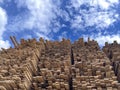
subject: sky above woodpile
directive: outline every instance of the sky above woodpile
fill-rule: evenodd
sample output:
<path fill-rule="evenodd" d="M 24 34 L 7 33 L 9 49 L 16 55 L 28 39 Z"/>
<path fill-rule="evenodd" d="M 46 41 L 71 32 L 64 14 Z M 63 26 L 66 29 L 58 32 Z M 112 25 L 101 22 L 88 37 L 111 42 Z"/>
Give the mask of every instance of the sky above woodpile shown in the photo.
<path fill-rule="evenodd" d="M 110 43 L 114 41 L 116 39 L 119 44 L 120 42 L 120 1 L 118 0 L 0 0 L 0 47 L 7 48 L 11 46 L 11 42 L 9 38 L 9 36 L 14 36 L 19 40 L 22 38 L 26 39 L 30 38 L 34 38 L 38 39 L 42 36 L 44 39 L 53 40 L 61 40 L 62 38 L 66 38 L 71 40 L 72 42 L 76 40 L 81 37 L 84 37 L 86 40 L 89 36 L 92 40 L 93 39 L 97 40 L 100 46 L 103 46 L 106 41 Z"/>

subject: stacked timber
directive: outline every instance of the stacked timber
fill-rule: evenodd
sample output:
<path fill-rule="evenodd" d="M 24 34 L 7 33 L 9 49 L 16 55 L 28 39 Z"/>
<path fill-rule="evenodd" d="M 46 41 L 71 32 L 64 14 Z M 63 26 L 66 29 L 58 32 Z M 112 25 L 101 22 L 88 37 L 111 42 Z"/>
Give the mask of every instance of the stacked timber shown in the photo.
<path fill-rule="evenodd" d="M 54 42 L 46 41 L 45 45 L 46 47 L 45 51 L 41 53 L 40 61 L 38 63 L 38 75 L 36 75 L 33 77 L 33 81 L 32 88 L 34 90 L 44 90 L 42 89 L 49 90 L 69 90 L 69 80 L 71 76 L 70 73 L 71 64 L 70 59 L 70 52 L 71 48 L 70 50 L 71 45 L 69 40 L 67 40 L 63 39 L 61 42 L 55 41 Z"/>
<path fill-rule="evenodd" d="M 96 41 L 92 40 L 91 42 L 89 38 L 87 43 L 86 41 L 84 45 L 85 46 L 78 46 L 81 45 L 81 42 L 77 41 L 78 45 L 73 44 L 73 50 L 74 56 L 73 54 L 74 58 L 74 65 L 72 65 L 72 76 L 73 90 L 115 90 L 113 89 L 119 90 L 119 85 L 117 84 L 119 84 L 117 80 L 117 78 L 114 73 L 112 69 L 111 63 L 110 61 L 102 51 L 100 51 L 99 47 Z"/>
<path fill-rule="evenodd" d="M 30 40 L 27 41 L 27 40 L 22 39 L 20 44 L 18 46 L 16 45 L 17 48 L 10 48 L 6 50 L 4 48 L 0 53 L 0 90 L 28 90 L 30 89 L 32 84 L 33 76 L 37 74 L 38 67 L 37 66 L 42 50 L 44 50 L 43 42 L 38 42 L 34 39 Z M 33 46 L 34 45 L 36 46 Z"/>
<path fill-rule="evenodd" d="M 115 40 L 113 43 L 109 44 L 106 42 L 108 44 L 105 44 L 104 48 L 103 46 L 103 50 L 108 58 L 109 58 L 113 67 L 114 72 L 117 77 L 117 78 L 120 83 L 120 44 L 118 44 Z"/>
<path fill-rule="evenodd" d="M 84 42 L 83 38 L 81 38 L 77 41 L 75 41 L 72 45 L 70 41 L 71 40 L 62 39 L 62 41 L 53 41 L 45 40 L 41 37 L 38 42 L 36 39 L 29 39 L 27 40 L 21 39 L 20 44 L 17 42 L 15 37 L 11 37 L 13 43 L 15 47 L 16 48 L 3 49 L 0 52 L 0 90 L 120 90 L 120 83 L 118 83 L 119 74 L 118 72 L 120 55 L 119 54 L 119 49 L 113 49 L 112 53 L 110 48 L 106 48 L 110 45 L 107 42 L 105 48 L 104 47 L 104 52 L 100 50 L 100 49 L 97 42 L 88 38 L 88 42 Z M 117 42 L 113 42 L 115 43 L 114 45 L 118 47 L 118 46 Z M 111 59 L 107 58 L 111 56 Z M 116 67 L 112 67 L 113 64 Z"/>

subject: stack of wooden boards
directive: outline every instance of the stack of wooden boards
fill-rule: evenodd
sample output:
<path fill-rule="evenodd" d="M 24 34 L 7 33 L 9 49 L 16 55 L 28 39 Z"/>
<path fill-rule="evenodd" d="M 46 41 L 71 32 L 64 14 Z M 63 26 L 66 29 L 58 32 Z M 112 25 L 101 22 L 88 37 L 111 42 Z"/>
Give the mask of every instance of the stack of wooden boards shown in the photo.
<path fill-rule="evenodd" d="M 102 51 L 100 49 L 96 41 L 88 39 L 88 41 L 84 42 L 83 38 L 81 38 L 73 43 L 70 42 L 70 40 L 63 39 L 62 41 L 50 41 L 44 40 L 40 37 L 39 41 L 32 39 L 27 40 L 21 39 L 20 43 L 21 44 L 15 43 L 15 48 L 3 49 L 0 53 L 0 90 L 120 90 L 120 83 L 118 83 L 118 81 L 119 75 L 117 79 L 116 73 L 114 73 L 114 68 L 116 71 L 117 64 L 114 63 L 116 67 L 112 67 L 113 61 L 112 63 L 110 62 L 114 59 L 109 59 L 106 55 L 108 52 L 106 54 Z M 12 41 L 17 41 L 15 40 L 17 39 L 14 40 L 15 36 Z M 115 61 L 116 56 L 113 55 L 114 57 Z"/>
<path fill-rule="evenodd" d="M 104 45 L 103 50 L 108 58 L 109 58 L 113 67 L 114 72 L 117 77 L 117 79 L 120 83 L 120 44 L 118 44 L 115 40 L 113 43 L 109 44 L 106 42 L 105 47 Z"/>

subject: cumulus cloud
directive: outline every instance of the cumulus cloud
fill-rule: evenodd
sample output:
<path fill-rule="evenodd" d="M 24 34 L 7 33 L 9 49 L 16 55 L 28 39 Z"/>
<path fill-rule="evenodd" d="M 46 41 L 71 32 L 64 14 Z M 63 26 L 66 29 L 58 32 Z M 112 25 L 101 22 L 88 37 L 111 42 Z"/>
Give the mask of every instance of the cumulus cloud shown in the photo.
<path fill-rule="evenodd" d="M 27 11 L 21 14 L 20 14 L 12 19 L 9 25 L 8 24 L 8 29 L 10 29 L 14 31 L 15 32 L 20 32 L 22 30 L 31 30 L 37 35 L 35 36 L 39 36 L 38 33 L 41 35 L 42 33 L 43 35 L 41 36 L 48 37 L 46 36 L 52 32 L 54 33 L 58 32 L 61 26 L 57 19 L 57 16 L 59 11 L 59 7 L 60 3 L 59 0 L 55 1 L 56 0 L 15 0 L 15 4 L 16 3 L 18 8 L 21 9 L 21 8 L 25 8 Z M 14 27 L 13 25 L 14 23 Z"/>
<path fill-rule="evenodd" d="M 94 37 L 96 41 L 98 41 L 100 46 L 104 46 L 105 42 L 112 43 L 114 42 L 112 41 L 118 41 L 116 42 L 120 43 L 120 35 L 118 34 L 112 34 L 114 35 L 110 35 L 100 36 Z"/>
<path fill-rule="evenodd" d="M 117 12 L 116 6 L 118 6 L 119 2 L 119 0 L 71 0 L 71 3 L 69 7 L 68 5 L 69 9 L 68 7 L 70 14 L 71 12 L 71 16 L 73 16 L 73 19 L 71 21 L 71 28 L 80 29 L 81 29 L 81 30 L 86 28 L 87 27 L 92 27 L 94 26 L 97 30 L 99 29 L 103 29 L 107 28 L 111 25 L 118 20 L 119 14 Z M 72 9 L 73 11 L 70 10 Z"/>
<path fill-rule="evenodd" d="M 5 32 L 5 26 L 7 23 L 7 17 L 6 13 L 4 9 L 0 7 L 0 38 L 2 38 L 1 35 L 2 37 L 4 30 Z"/>
<path fill-rule="evenodd" d="M 100 33 L 96 34 L 92 34 L 91 36 L 87 35 L 83 35 L 83 36 L 86 40 L 89 36 L 90 38 L 91 39 L 95 40 L 99 43 L 100 47 L 101 47 L 105 45 L 105 42 L 112 43 L 115 41 L 118 41 L 116 42 L 120 43 L 120 34 L 116 34 L 108 35 L 110 34 L 103 35 Z"/>
<path fill-rule="evenodd" d="M 8 40 L 4 41 L 2 35 L 3 37 L 4 31 L 7 29 L 5 27 L 7 23 L 7 17 L 6 13 L 4 9 L 0 7 L 0 49 L 1 47 L 4 48 L 8 48 L 10 45 L 8 41 L 6 41 Z"/>
<path fill-rule="evenodd" d="M 6 49 L 10 47 L 10 44 L 8 40 L 0 40 L 0 51 L 1 49 L 1 48 L 5 48 Z"/>
<path fill-rule="evenodd" d="M 26 11 L 13 18 L 7 28 L 15 32 L 19 32 L 22 30 L 31 30 L 35 32 L 33 33 L 39 33 L 45 35 L 44 37 L 49 37 L 47 36 L 51 33 L 57 33 L 62 27 L 62 25 L 65 25 L 64 21 L 67 22 L 71 23 L 70 24 L 71 29 L 75 29 L 74 31 L 76 32 L 81 30 L 85 30 L 85 28 L 92 27 L 93 27 L 97 30 L 99 30 L 107 28 L 119 19 L 119 15 L 116 10 L 117 10 L 116 7 L 119 3 L 119 0 L 70 0 L 70 3 L 62 7 L 67 8 L 65 9 L 61 9 L 61 5 L 63 2 L 59 0 L 14 0 L 17 5 L 18 9 L 24 8 L 28 11 Z"/>

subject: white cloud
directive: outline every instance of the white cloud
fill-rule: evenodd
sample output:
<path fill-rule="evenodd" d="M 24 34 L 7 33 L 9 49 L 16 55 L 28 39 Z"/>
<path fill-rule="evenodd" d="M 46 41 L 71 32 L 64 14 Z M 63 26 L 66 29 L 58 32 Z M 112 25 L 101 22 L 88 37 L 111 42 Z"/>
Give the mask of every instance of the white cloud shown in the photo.
<path fill-rule="evenodd" d="M 120 42 L 120 35 L 116 34 L 117 35 L 111 35 L 101 36 L 95 37 L 95 41 L 96 39 L 98 41 L 100 46 L 104 46 L 105 42 L 112 43 L 114 43 L 112 42 L 116 40 L 119 44 Z"/>
<path fill-rule="evenodd" d="M 26 28 L 30 26 L 31 28 L 35 28 L 40 30 L 40 31 L 45 33 L 49 33 L 48 29 L 49 31 L 49 25 L 51 24 L 51 20 L 55 18 L 56 18 L 54 14 L 53 12 L 52 14 L 53 6 L 52 7 L 53 3 L 49 0 L 43 0 L 45 1 L 41 0 L 37 1 L 39 0 L 27 0 L 26 3 L 27 8 L 31 11 L 30 12 L 31 15 L 26 23 L 26 25 L 28 25 Z"/>
<path fill-rule="evenodd" d="M 109 2 L 113 4 L 118 4 L 119 2 L 119 0 L 106 0 Z"/>
<path fill-rule="evenodd" d="M 76 9 L 78 9 L 81 5 L 85 4 L 84 5 L 94 6 L 92 7 L 98 8 L 99 5 L 100 9 L 104 9 L 104 10 L 108 9 L 112 6 L 114 6 L 114 5 L 119 3 L 119 0 L 71 0 L 72 6 Z"/>
<path fill-rule="evenodd" d="M 89 36 L 91 37 L 89 38 L 96 40 L 101 47 L 105 45 L 105 42 L 112 43 L 115 41 L 118 41 L 116 42 L 120 43 L 120 34 L 116 34 L 108 35 L 110 34 L 104 35 L 103 36 L 100 32 L 99 34 Z M 86 35 L 82 36 L 86 39 L 88 38 L 88 35 Z"/>
<path fill-rule="evenodd" d="M 76 28 L 80 30 L 81 29 L 85 29 L 87 27 L 93 27 L 93 26 L 97 29 L 102 29 L 107 28 L 111 25 L 118 20 L 119 16 L 118 12 L 117 14 L 117 9 L 114 8 L 119 5 L 119 0 L 71 0 L 71 6 L 67 6 L 69 7 L 68 9 L 71 15 L 71 16 L 75 17 L 71 20 L 71 28 Z M 74 11 L 74 12 L 72 12 L 71 14 L 71 10 L 75 10 Z M 73 13 L 76 12 L 76 13 L 77 14 Z M 73 8 L 75 9 L 70 9 Z"/>
<path fill-rule="evenodd" d="M 66 11 L 62 9 L 59 9 L 57 12 L 58 16 L 62 17 L 63 21 L 69 21 L 70 19 L 69 13 Z"/>
<path fill-rule="evenodd" d="M 43 34 L 47 36 L 49 33 L 54 32 L 55 32 L 55 33 L 59 31 L 60 25 L 60 24 L 57 20 L 57 14 L 59 11 L 59 4 L 60 4 L 59 0 L 56 1 L 52 0 L 15 0 L 16 3 L 18 8 L 21 9 L 19 8 L 23 7 L 28 9 L 28 11 L 21 15 L 17 15 L 19 16 L 13 18 L 13 20 L 9 26 L 7 27 L 10 29 L 15 31 L 13 32 L 19 32 L 21 30 L 30 29 L 28 30 L 33 30 L 34 33 L 38 33 Z M 53 30 L 53 27 L 57 29 L 55 30 Z M 13 25 L 14 23 L 14 27 Z"/>
<path fill-rule="evenodd" d="M 1 40 L 0 41 L 0 51 L 1 49 L 1 48 L 5 48 L 6 49 L 10 47 L 10 45 L 9 41 L 5 40 L 7 41 Z"/>
<path fill-rule="evenodd" d="M 105 0 L 98 0 L 98 5 L 103 9 L 108 9 L 109 7 L 109 3 Z"/>
<path fill-rule="evenodd" d="M 7 21 L 7 17 L 6 13 L 4 9 L 0 7 L 0 48 L 6 48 L 10 47 L 10 45 L 8 41 L 6 41 L 8 40 L 4 41 L 2 36 L 3 36 L 5 30 L 6 30 L 5 26 L 6 28 Z"/>
<path fill-rule="evenodd" d="M 71 24 L 72 22 L 71 27 L 74 28 L 82 28 L 84 26 L 82 26 L 84 22 L 82 19 L 82 16 L 76 15 L 74 18 L 74 20 L 71 20 Z"/>
<path fill-rule="evenodd" d="M 7 17 L 6 13 L 4 9 L 0 7 L 0 38 L 1 40 L 4 30 L 5 32 L 5 27 L 7 23 Z"/>
<path fill-rule="evenodd" d="M 86 0 L 71 0 L 72 8 L 73 6 L 76 10 L 77 9 L 84 3 L 85 3 Z"/>
<path fill-rule="evenodd" d="M 102 29 L 109 27 L 109 25 L 110 25 L 116 21 L 116 18 L 113 17 L 114 15 L 113 11 L 112 13 L 104 12 L 99 12 L 93 11 L 95 12 L 90 12 L 93 14 L 89 14 L 85 15 L 87 14 L 83 15 L 85 16 L 84 20 L 85 18 L 85 27 L 91 26 L 95 26 L 98 30 L 99 28 Z"/>

